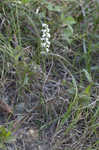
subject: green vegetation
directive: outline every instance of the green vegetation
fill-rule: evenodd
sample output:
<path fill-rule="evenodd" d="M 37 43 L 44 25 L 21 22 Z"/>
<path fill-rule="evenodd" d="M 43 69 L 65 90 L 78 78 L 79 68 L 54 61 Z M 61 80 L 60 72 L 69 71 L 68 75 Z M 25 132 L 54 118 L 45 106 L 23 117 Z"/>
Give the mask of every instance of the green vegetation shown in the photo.
<path fill-rule="evenodd" d="M 0 128 L 0 147 L 5 147 L 9 150 L 7 143 L 13 139 L 13 133 L 17 140 L 13 140 L 15 147 L 15 149 L 18 149 L 18 136 L 20 128 L 24 132 L 28 132 L 24 129 L 35 126 L 39 131 L 39 142 L 41 137 L 49 142 L 52 150 L 98 150 L 99 146 L 99 41 L 99 5 L 98 0 L 85 0 L 87 1 L 79 0 L 4 0 L 0 2 L 0 99 L 12 107 L 14 119 L 13 120 L 5 114 L 6 119 L 2 121 L 0 116 L 0 125 L 3 124 Z M 7 125 L 11 125 L 11 130 L 7 129 Z M 19 139 L 24 140 L 24 137 Z M 18 126 L 16 122 L 19 121 Z"/>
<path fill-rule="evenodd" d="M 11 131 L 7 129 L 3 126 L 1 126 L 0 129 L 0 148 L 2 148 L 6 149 L 5 143 L 9 143 L 13 141 L 14 141 L 14 135 L 13 137 Z"/>

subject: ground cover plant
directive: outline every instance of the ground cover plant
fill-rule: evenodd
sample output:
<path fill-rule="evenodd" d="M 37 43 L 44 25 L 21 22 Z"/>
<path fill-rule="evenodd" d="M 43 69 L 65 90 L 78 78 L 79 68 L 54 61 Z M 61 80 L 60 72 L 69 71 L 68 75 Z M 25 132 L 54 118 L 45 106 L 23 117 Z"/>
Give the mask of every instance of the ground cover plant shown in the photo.
<path fill-rule="evenodd" d="M 99 150 L 99 41 L 99 4 L 98 0 L 85 0 L 87 1 L 79 0 L 4 0 L 0 0 L 0 149 L 15 150 L 47 150 Z"/>

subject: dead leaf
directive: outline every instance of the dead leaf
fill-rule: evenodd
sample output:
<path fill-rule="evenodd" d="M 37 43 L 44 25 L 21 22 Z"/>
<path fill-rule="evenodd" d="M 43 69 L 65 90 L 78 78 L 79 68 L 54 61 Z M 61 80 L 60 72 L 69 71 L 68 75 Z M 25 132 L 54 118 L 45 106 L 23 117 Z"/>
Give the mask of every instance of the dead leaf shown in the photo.
<path fill-rule="evenodd" d="M 10 106 L 1 100 L 0 101 L 0 111 L 3 111 L 1 112 L 8 114 L 6 115 L 10 114 L 13 114 L 12 110 L 11 110 Z"/>

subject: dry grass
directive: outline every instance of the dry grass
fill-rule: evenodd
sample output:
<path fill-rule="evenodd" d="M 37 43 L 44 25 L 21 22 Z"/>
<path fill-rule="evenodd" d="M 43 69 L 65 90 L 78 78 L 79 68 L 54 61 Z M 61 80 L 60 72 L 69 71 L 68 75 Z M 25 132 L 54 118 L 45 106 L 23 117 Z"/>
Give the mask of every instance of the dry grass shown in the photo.
<path fill-rule="evenodd" d="M 98 79 L 99 74 L 98 29 L 99 25 L 98 20 L 98 7 L 99 7 L 95 1 L 71 1 L 65 0 L 59 1 L 55 1 L 55 4 L 50 1 L 23 1 L 23 3 L 17 3 L 20 1 L 7 1 L 5 0 L 0 3 L 0 79 L 0 134 L 0 147 L 5 148 L 8 150 L 47 150 L 98 150 L 99 144 L 99 77 Z M 40 38 L 41 34 L 42 22 L 43 22 L 49 25 L 51 36 L 51 44 L 49 53 L 42 52 Z M 39 9 L 39 14 L 35 13 L 38 7 Z M 1 112 L 7 111 L 7 113 L 2 114 Z M 10 116 L 7 115 L 11 112 Z"/>

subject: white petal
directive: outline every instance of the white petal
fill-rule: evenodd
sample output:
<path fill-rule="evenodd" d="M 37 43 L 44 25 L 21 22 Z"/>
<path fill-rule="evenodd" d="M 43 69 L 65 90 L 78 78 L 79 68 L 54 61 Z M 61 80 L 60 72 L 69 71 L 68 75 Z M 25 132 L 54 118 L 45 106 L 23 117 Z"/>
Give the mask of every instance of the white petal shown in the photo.
<path fill-rule="evenodd" d="M 48 44 L 46 45 L 50 45 L 50 41 L 45 42 Z"/>
<path fill-rule="evenodd" d="M 44 49 L 46 47 L 46 43 L 41 43 L 41 45 Z"/>
<path fill-rule="evenodd" d="M 51 45 L 46 45 L 46 48 L 49 48 L 50 46 Z"/>
<path fill-rule="evenodd" d="M 42 36 L 41 41 L 44 41 L 46 39 L 43 37 Z"/>
<path fill-rule="evenodd" d="M 48 34 L 50 30 L 48 27 L 47 30 Z"/>
<path fill-rule="evenodd" d="M 46 35 L 44 32 L 42 36 L 43 38 L 47 36 Z"/>
<path fill-rule="evenodd" d="M 46 48 L 46 51 L 49 52 L 49 48 Z"/>
<path fill-rule="evenodd" d="M 43 23 L 42 26 L 43 27 L 47 27 L 48 25 Z"/>
<path fill-rule="evenodd" d="M 49 33 L 46 33 L 47 37 L 50 38 L 51 37 Z"/>

